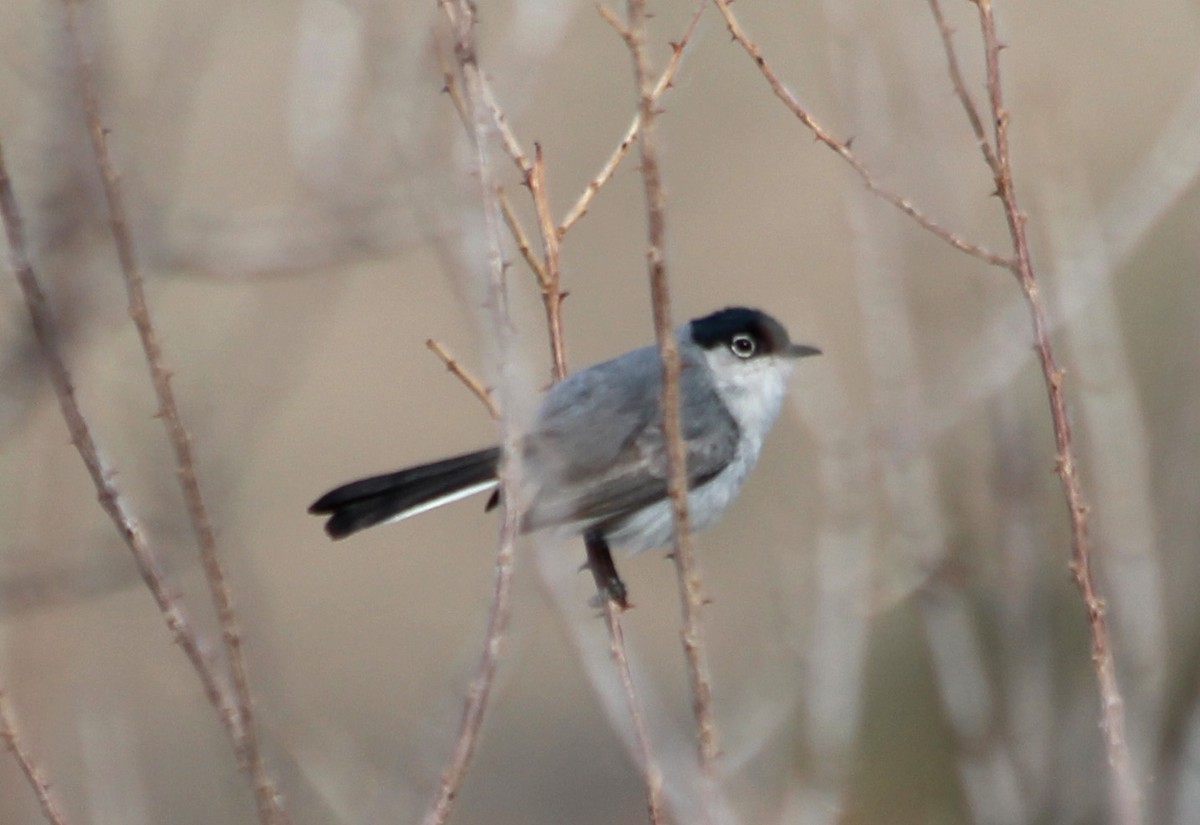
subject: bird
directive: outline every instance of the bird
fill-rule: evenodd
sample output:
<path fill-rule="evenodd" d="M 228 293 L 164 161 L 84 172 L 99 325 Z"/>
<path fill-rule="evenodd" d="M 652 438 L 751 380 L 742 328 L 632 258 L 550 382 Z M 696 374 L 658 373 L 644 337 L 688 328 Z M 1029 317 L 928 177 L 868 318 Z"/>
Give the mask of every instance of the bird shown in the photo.
<path fill-rule="evenodd" d="M 542 398 L 532 425 L 520 444 L 524 508 L 519 526 L 523 532 L 552 528 L 562 535 L 583 535 L 590 566 L 601 594 L 628 608 L 627 590 L 612 561 L 610 546 L 622 547 L 632 554 L 673 543 L 675 528 L 669 493 L 669 466 L 661 410 L 662 366 L 658 348 L 652 344 L 577 371 L 550 387 Z M 691 529 L 699 531 L 715 523 L 738 494 L 760 455 L 764 439 L 779 414 L 796 360 L 822 353 L 817 347 L 792 342 L 784 325 L 762 310 L 735 305 L 692 320 L 674 330 L 680 364 L 679 395 Z M 341 539 L 372 526 L 399 521 L 487 490 L 493 491 L 486 510 L 499 503 L 498 474 L 503 451 L 491 447 L 343 484 L 320 496 L 308 511 L 326 517 L 325 530 L 332 539 Z"/>

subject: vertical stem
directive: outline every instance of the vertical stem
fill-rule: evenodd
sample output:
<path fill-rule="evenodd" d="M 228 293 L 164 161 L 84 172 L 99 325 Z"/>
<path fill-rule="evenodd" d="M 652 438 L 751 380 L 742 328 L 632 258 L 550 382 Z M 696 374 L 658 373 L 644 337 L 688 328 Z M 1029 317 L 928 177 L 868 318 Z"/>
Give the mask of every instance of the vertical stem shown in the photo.
<path fill-rule="evenodd" d="M 487 305 L 497 350 L 497 364 L 501 377 L 500 413 L 504 456 L 499 472 L 503 518 L 495 564 L 492 599 L 483 648 L 465 698 L 462 718 L 452 751 L 433 800 L 423 819 L 424 825 L 441 825 L 447 820 L 475 752 L 510 617 L 515 542 L 518 535 L 521 500 L 513 483 L 520 477 L 519 434 L 511 403 L 505 403 L 504 393 L 512 387 L 511 319 L 508 312 L 507 289 L 500 231 L 502 219 L 490 159 L 488 133 L 492 115 L 485 102 L 482 76 L 477 62 L 474 31 L 475 19 L 473 3 L 439 0 L 452 26 L 456 59 L 462 73 L 484 219 L 488 257 Z"/>
<path fill-rule="evenodd" d="M 645 50 L 646 12 L 644 0 L 627 0 L 628 29 L 624 32 L 633 60 L 642 126 L 639 136 L 642 175 L 647 206 L 648 247 L 647 256 L 656 337 L 663 368 L 662 414 L 664 434 L 668 450 L 669 488 L 675 526 L 674 559 L 680 591 L 684 626 L 681 635 L 688 666 L 694 713 L 697 723 L 698 753 L 702 771 L 707 782 L 714 783 L 719 752 L 701 614 L 704 601 L 699 573 L 694 560 L 689 525 L 685 451 L 682 436 L 679 389 L 680 363 L 671 317 L 670 300 L 665 259 L 665 194 L 662 184 L 657 151 L 657 128 L 653 80 Z"/>
<path fill-rule="evenodd" d="M 1097 591 L 1091 566 L 1092 550 L 1088 522 L 1088 509 L 1076 471 L 1070 424 L 1063 389 L 1064 375 L 1054 356 L 1030 254 L 1026 230 L 1026 216 L 1019 208 L 1013 183 L 1008 132 L 1008 113 L 1004 107 L 999 70 L 1000 47 L 990 0 L 976 0 L 985 48 L 987 84 L 994 131 L 996 184 L 1016 254 L 1014 270 L 1031 313 L 1035 347 L 1047 387 L 1056 446 L 1056 468 L 1068 507 L 1071 535 L 1071 573 L 1085 605 L 1101 701 L 1102 723 L 1110 773 L 1110 803 L 1120 825 L 1141 825 L 1140 793 L 1125 733 L 1124 701 L 1117 680 L 1104 600 Z"/>

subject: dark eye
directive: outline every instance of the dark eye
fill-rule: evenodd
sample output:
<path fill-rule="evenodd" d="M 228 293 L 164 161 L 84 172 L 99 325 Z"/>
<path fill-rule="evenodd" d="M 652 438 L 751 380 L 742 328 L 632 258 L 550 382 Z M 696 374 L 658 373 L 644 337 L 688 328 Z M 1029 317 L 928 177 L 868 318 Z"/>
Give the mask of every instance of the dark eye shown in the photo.
<path fill-rule="evenodd" d="M 756 342 L 752 336 L 746 333 L 738 333 L 731 338 L 729 346 L 730 350 L 737 356 L 743 359 L 747 359 L 753 356 L 757 350 L 757 346 Z"/>

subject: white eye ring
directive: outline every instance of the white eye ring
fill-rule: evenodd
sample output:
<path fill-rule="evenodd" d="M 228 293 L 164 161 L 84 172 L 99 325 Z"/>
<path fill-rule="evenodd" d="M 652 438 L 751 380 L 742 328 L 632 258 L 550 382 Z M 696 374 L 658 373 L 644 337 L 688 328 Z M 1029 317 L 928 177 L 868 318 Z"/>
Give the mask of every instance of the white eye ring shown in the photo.
<path fill-rule="evenodd" d="M 741 359 L 748 359 L 756 353 L 757 349 L 757 344 L 753 337 L 747 333 L 737 333 L 731 338 L 729 346 L 731 352 Z"/>

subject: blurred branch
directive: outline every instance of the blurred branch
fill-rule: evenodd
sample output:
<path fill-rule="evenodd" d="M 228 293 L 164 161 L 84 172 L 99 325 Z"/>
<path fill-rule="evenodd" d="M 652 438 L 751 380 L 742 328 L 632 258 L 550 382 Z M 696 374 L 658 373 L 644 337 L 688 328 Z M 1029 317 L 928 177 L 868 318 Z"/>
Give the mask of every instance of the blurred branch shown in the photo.
<path fill-rule="evenodd" d="M 725 19 L 729 32 L 756 64 L 774 93 L 785 105 L 813 134 L 814 138 L 835 152 L 857 173 L 869 190 L 905 213 L 925 229 L 955 248 L 992 265 L 1012 270 L 1016 265 L 1016 261 L 967 240 L 960 235 L 948 229 L 921 210 L 909 199 L 882 186 L 867 166 L 851 150 L 849 141 L 841 141 L 834 137 L 806 110 L 769 65 L 757 44 L 746 35 L 730 8 L 730 0 L 714 0 Z"/>
<path fill-rule="evenodd" d="M 663 823 L 662 773 L 651 747 L 644 711 L 634 685 L 624 639 L 621 612 L 625 609 L 597 579 L 597 586 L 608 634 L 610 651 L 633 723 L 647 797 L 648 814 L 651 825 Z M 550 340 L 555 381 L 561 381 L 567 374 L 561 307 L 565 293 L 560 288 L 561 272 L 558 252 L 559 234 L 553 223 L 545 188 L 542 148 L 537 144 L 534 167 L 528 181 L 537 212 L 545 251 L 544 279 L 539 279 Z"/>
<path fill-rule="evenodd" d="M 104 464 L 75 394 L 74 384 L 59 349 L 54 320 L 45 295 L 29 260 L 22 219 L 17 207 L 0 146 L 0 213 L 5 225 L 11 262 L 30 314 L 34 333 L 72 441 L 93 482 L 100 504 L 133 554 L 139 573 L 150 591 L 174 639 L 196 671 L 208 700 L 216 708 L 236 751 L 240 748 L 244 735 L 235 699 L 219 678 L 206 644 L 200 638 L 183 606 L 170 590 L 158 555 L 147 542 L 140 522 L 133 516 L 112 480 L 113 471 Z"/>
<path fill-rule="evenodd" d="M 1089 511 L 1076 470 L 1071 431 L 1063 387 L 1064 373 L 1058 366 L 1049 340 L 1048 325 L 1032 263 L 1026 231 L 1026 216 L 1019 207 L 1012 176 L 1008 132 L 1009 114 L 1004 106 L 999 66 L 1000 45 L 990 0 L 976 0 L 985 54 L 987 91 L 994 132 L 995 161 L 990 160 L 1016 257 L 1013 269 L 1028 304 L 1034 333 L 1034 344 L 1042 368 L 1050 404 L 1057 453 L 1056 468 L 1068 507 L 1071 531 L 1071 573 L 1085 603 L 1092 651 L 1102 705 L 1102 722 L 1110 772 L 1109 794 L 1115 817 L 1123 825 L 1141 824 L 1140 793 L 1125 733 L 1124 701 L 1117 681 L 1104 600 L 1097 591 L 1091 566 L 1092 552 L 1088 521 Z M 953 44 L 946 40 L 947 52 L 953 55 Z"/>
<path fill-rule="evenodd" d="M 240 734 L 234 742 L 239 767 L 252 778 L 261 822 L 280 823 L 288 821 L 279 793 L 268 773 L 259 748 L 251 691 L 242 646 L 242 638 L 231 592 L 218 556 L 215 533 L 198 481 L 190 437 L 182 422 L 160 345 L 145 298 L 142 275 L 139 270 L 124 208 L 120 177 L 111 160 L 107 147 L 108 131 L 101 121 L 94 72 L 80 28 L 79 0 L 66 0 L 66 27 L 81 93 L 84 113 L 109 212 L 110 226 L 128 296 L 129 313 L 137 329 L 160 407 L 159 411 L 176 456 L 178 477 L 200 553 L 202 565 L 219 622 L 236 697 Z"/>
<path fill-rule="evenodd" d="M 541 145 L 535 143 L 534 161 L 530 163 L 500 106 L 474 61 L 473 40 L 468 49 L 456 47 L 460 70 L 471 98 L 470 85 L 475 82 L 478 88 L 474 119 L 470 115 L 471 100 L 464 99 L 452 72 L 444 72 L 445 86 L 478 151 L 483 153 L 487 135 L 486 125 L 481 122 L 480 108 L 488 112 L 506 151 L 523 175 L 523 181 L 531 194 L 543 247 L 543 257 L 539 259 L 532 251 L 531 244 L 501 187 L 495 186 L 493 191 L 504 220 L 524 259 L 536 276 L 545 312 L 555 382 L 567 376 L 567 368 L 561 309 L 566 294 L 561 288 L 560 241 L 566 230 L 554 225 L 545 176 L 545 163 Z M 610 642 L 610 650 L 633 722 L 647 796 L 650 822 L 655 825 L 662 822 L 662 775 L 650 745 L 644 712 L 636 692 L 626 651 L 620 613 L 622 608 L 602 589 L 600 594 Z M 465 3 L 458 7 L 444 1 L 442 6 L 456 31 L 473 38 L 473 10 Z M 472 59 L 466 62 L 461 55 L 468 50 Z M 438 820 L 426 817 L 430 825 Z"/>
<path fill-rule="evenodd" d="M 43 816 L 53 825 L 67 825 L 68 821 L 43 772 L 24 743 L 4 688 L 0 683 L 0 739 L 4 740 L 6 748 L 12 753 L 28 783 L 37 797 Z"/>
<path fill-rule="evenodd" d="M 520 476 L 519 434 L 511 404 L 502 403 L 500 412 L 504 459 L 499 470 L 503 519 L 497 549 L 492 597 L 483 648 L 465 698 L 462 718 L 449 761 L 445 767 L 434 798 L 423 819 L 424 825 L 441 825 L 446 821 L 473 757 L 500 657 L 510 615 L 515 542 L 520 530 L 521 501 L 515 485 Z M 513 366 L 503 252 L 501 246 L 498 190 L 491 170 L 488 134 L 492 116 L 484 96 L 484 79 L 477 63 L 475 35 L 475 6 L 468 0 L 438 0 L 451 25 L 456 63 L 463 77 L 465 94 L 459 100 L 475 151 L 474 164 L 478 180 L 485 227 L 488 264 L 486 301 L 497 346 L 497 362 L 502 379 L 510 377 Z M 502 389 L 506 390 L 512 381 L 502 381 Z"/>
<path fill-rule="evenodd" d="M 689 672 L 694 714 L 696 719 L 698 754 L 708 797 L 716 782 L 719 751 L 711 691 L 711 684 L 701 614 L 705 601 L 699 572 L 694 559 L 689 526 L 687 472 L 680 413 L 680 362 L 672 322 L 665 256 L 665 197 L 658 161 L 655 97 L 645 45 L 646 31 L 645 0 L 628 0 L 626 25 L 602 8 L 603 13 L 625 40 L 632 60 L 641 120 L 639 143 L 642 176 L 647 207 L 648 265 L 654 323 L 663 372 L 661 408 L 664 436 L 667 447 L 670 498 L 675 528 L 673 554 L 680 592 L 684 626 L 681 635 Z M 711 817 L 712 809 L 706 804 L 704 813 Z"/>
<path fill-rule="evenodd" d="M 953 41 L 954 31 L 944 16 L 939 0 L 928 0 L 930 8 L 938 27 L 947 63 L 947 69 L 956 96 L 959 100 L 985 160 L 994 175 L 999 173 L 1000 165 L 984 127 L 978 108 L 968 92 L 962 75 Z"/>
<path fill-rule="evenodd" d="M 479 379 L 462 366 L 439 342 L 431 338 L 426 340 L 426 346 L 440 358 L 449 372 L 456 376 L 486 407 L 490 416 L 494 419 L 499 419 L 499 412 L 488 390 Z"/>

